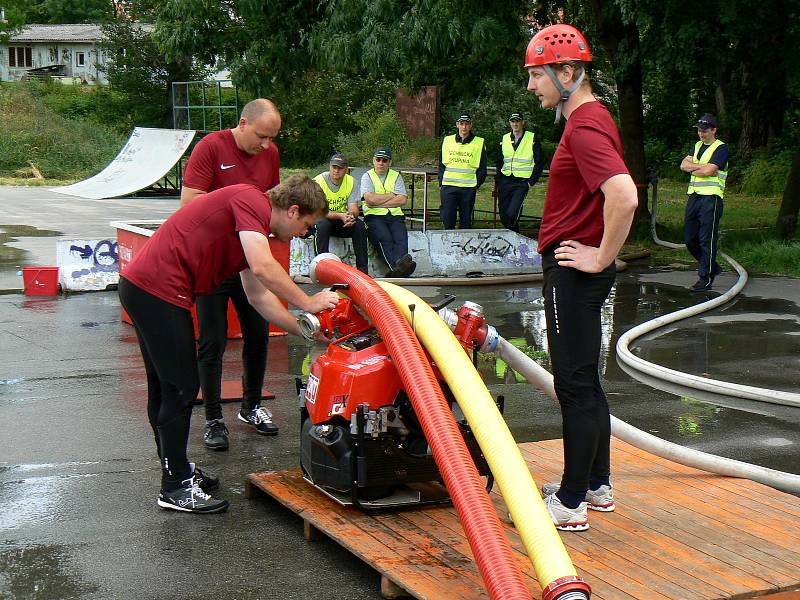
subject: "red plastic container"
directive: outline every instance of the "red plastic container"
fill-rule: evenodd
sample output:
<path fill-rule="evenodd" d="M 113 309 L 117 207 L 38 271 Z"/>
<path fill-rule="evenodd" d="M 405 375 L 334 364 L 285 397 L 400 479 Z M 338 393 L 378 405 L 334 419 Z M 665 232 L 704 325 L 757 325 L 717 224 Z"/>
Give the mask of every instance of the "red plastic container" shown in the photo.
<path fill-rule="evenodd" d="M 54 296 L 58 295 L 58 279 L 59 267 L 45 266 L 47 267 L 23 267 L 22 270 L 24 286 L 24 294 L 32 296 Z"/>

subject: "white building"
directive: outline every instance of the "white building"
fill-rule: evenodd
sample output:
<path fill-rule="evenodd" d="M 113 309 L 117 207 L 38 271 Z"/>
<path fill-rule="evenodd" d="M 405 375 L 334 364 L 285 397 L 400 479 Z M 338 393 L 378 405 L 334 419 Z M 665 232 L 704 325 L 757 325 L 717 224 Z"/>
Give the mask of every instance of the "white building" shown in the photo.
<path fill-rule="evenodd" d="M 97 69 L 106 63 L 106 56 L 96 45 L 103 37 L 100 25 L 86 24 L 73 24 L 51 25 L 32 24 L 24 27 L 21 32 L 11 37 L 7 43 L 0 43 L 0 81 L 13 81 L 21 79 L 26 75 L 44 74 L 63 78 L 67 82 L 106 85 L 107 81 L 104 73 Z"/>

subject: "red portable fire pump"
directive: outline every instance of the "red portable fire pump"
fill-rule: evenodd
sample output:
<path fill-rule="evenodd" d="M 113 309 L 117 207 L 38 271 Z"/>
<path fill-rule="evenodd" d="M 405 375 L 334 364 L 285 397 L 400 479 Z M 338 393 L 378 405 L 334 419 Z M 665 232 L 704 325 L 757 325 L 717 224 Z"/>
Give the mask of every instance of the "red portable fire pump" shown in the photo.
<path fill-rule="evenodd" d="M 325 352 L 313 363 L 305 386 L 298 378 L 297 385 L 301 403 L 301 464 L 305 479 L 343 505 L 353 504 L 364 510 L 376 510 L 402 506 L 449 502 L 449 497 L 417 417 L 381 335 L 361 313 L 350 298 L 342 298 L 335 308 L 301 316 L 300 323 L 305 335 L 310 338 L 319 333 L 331 340 Z M 480 305 L 466 302 L 457 313 L 445 308 L 455 297 L 450 296 L 434 307 L 451 327 L 464 348 L 477 361 L 478 350 L 496 342 L 498 333 L 487 324 Z M 472 458 L 480 474 L 487 477 L 487 490 L 491 490 L 493 478 L 474 436 L 436 366 L 431 363 Z M 336 284 L 331 290 L 348 288 L 345 284 Z M 503 400 L 501 395 L 497 400 L 501 413 Z"/>

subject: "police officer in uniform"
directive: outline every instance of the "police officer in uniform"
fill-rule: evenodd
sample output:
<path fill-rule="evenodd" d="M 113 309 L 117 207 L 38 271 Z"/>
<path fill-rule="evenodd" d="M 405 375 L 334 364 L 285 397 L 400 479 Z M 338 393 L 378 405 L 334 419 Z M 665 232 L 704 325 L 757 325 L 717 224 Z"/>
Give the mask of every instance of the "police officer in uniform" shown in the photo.
<path fill-rule="evenodd" d="M 387 277 L 406 277 L 412 274 L 416 267 L 416 263 L 408 253 L 408 236 L 402 207 L 407 201 L 407 193 L 403 180 L 398 171 L 391 169 L 392 153 L 390 148 L 382 146 L 375 149 L 373 156 L 373 167 L 362 176 L 360 191 L 363 202 L 363 211 L 368 237 L 388 266 Z"/>
<path fill-rule="evenodd" d="M 718 122 L 712 114 L 705 114 L 698 120 L 697 129 L 699 140 L 692 151 L 682 161 L 680 166 L 681 170 L 690 174 L 684 229 L 686 247 L 698 263 L 698 281 L 689 289 L 699 292 L 711 289 L 715 278 L 721 270 L 716 260 L 720 221 L 723 211 L 723 199 L 727 174 L 728 146 L 716 137 Z"/>
<path fill-rule="evenodd" d="M 319 220 L 315 226 L 314 245 L 316 254 L 327 253 L 329 249 L 329 240 L 331 236 L 352 239 L 356 262 L 356 268 L 367 275 L 368 269 L 367 234 L 365 225 L 359 218 L 359 190 L 355 187 L 354 179 L 348 172 L 349 161 L 344 154 L 337 152 L 332 155 L 329 162 L 329 171 L 317 175 L 314 179 L 321 187 L 327 199 L 329 211 L 326 217 Z"/>
<path fill-rule="evenodd" d="M 456 121 L 457 133 L 444 138 L 441 148 L 441 158 L 438 177 L 440 186 L 440 215 L 444 229 L 455 229 L 457 212 L 459 214 L 459 229 L 472 229 L 472 217 L 478 188 L 482 185 L 486 177 L 486 155 L 484 139 L 473 134 L 471 116 L 467 113 L 461 113 Z"/>
<path fill-rule="evenodd" d="M 525 130 L 525 121 L 521 112 L 512 112 L 509 117 L 511 131 L 503 136 L 500 146 L 499 159 L 497 163 L 499 170 L 496 176 L 496 181 L 501 222 L 507 229 L 519 232 L 519 222 L 525 198 L 529 190 L 538 180 L 543 169 L 540 143 L 533 132 Z"/>

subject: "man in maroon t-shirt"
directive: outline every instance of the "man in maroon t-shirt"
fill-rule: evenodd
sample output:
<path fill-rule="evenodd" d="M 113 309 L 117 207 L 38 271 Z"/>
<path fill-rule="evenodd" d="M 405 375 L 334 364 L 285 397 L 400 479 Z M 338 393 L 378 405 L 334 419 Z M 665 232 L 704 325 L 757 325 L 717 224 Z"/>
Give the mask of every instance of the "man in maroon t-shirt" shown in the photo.
<path fill-rule="evenodd" d="M 271 254 L 268 238 L 271 234 L 283 241 L 305 234 L 310 226 L 327 214 L 327 201 L 320 187 L 306 175 L 294 175 L 266 194 L 253 186 L 244 184 L 227 187 L 207 194 L 179 210 L 167 220 L 137 254 L 120 278 L 119 293 L 123 306 L 133 321 L 145 365 L 148 387 L 148 417 L 154 433 L 162 470 L 161 490 L 156 501 L 162 508 L 195 513 L 221 512 L 227 508 L 229 502 L 213 498 L 209 493 L 219 487 L 219 480 L 195 467 L 186 457 L 192 407 L 199 388 L 198 364 L 190 309 L 197 298 L 218 288 L 221 282 L 235 274 L 241 278 L 247 301 L 263 316 L 293 334 L 301 335 L 296 319 L 282 304 L 281 299 L 306 311 L 315 312 L 336 306 L 338 295 L 327 290 L 309 297 L 297 286 Z"/>
<path fill-rule="evenodd" d="M 610 413 L 598 373 L 601 342 L 601 308 L 615 280 L 615 259 L 628 234 L 638 202 L 636 187 L 623 160 L 620 137 L 608 110 L 593 96 L 584 65 L 592 60 L 587 42 L 576 28 L 561 24 L 544 28 L 533 37 L 525 53 L 529 77 L 528 90 L 535 92 L 543 108 L 556 108 L 556 122 L 562 113 L 568 121 L 550 166 L 548 186 L 538 242 L 544 273 L 543 289 L 548 341 L 555 387 L 562 413 L 564 456 L 564 471 L 561 482 L 543 486 L 545 504 L 558 529 L 577 531 L 589 528 L 587 508 L 603 511 L 615 510 L 610 479 Z"/>
<path fill-rule="evenodd" d="M 221 404 L 221 390 L 224 354 L 227 340 L 227 308 L 230 299 L 236 310 L 242 334 L 243 396 L 238 419 L 250 425 L 260 434 L 273 435 L 278 434 L 278 427 L 272 422 L 271 413 L 260 405 L 267 361 L 268 325 L 257 311 L 247 302 L 240 277 L 235 276 L 226 280 L 216 289 L 206 291 L 197 301 L 199 340 L 198 357 L 201 387 L 206 417 L 204 440 L 206 447 L 216 450 L 228 450 L 228 430 L 224 422 Z M 281 117 L 275 105 L 267 99 L 256 99 L 244 106 L 238 127 L 208 134 L 194 147 L 184 173 L 180 205 L 185 206 L 203 194 L 231 185 L 248 183 L 265 192 L 279 184 L 279 152 L 273 141 L 280 131 Z"/>

